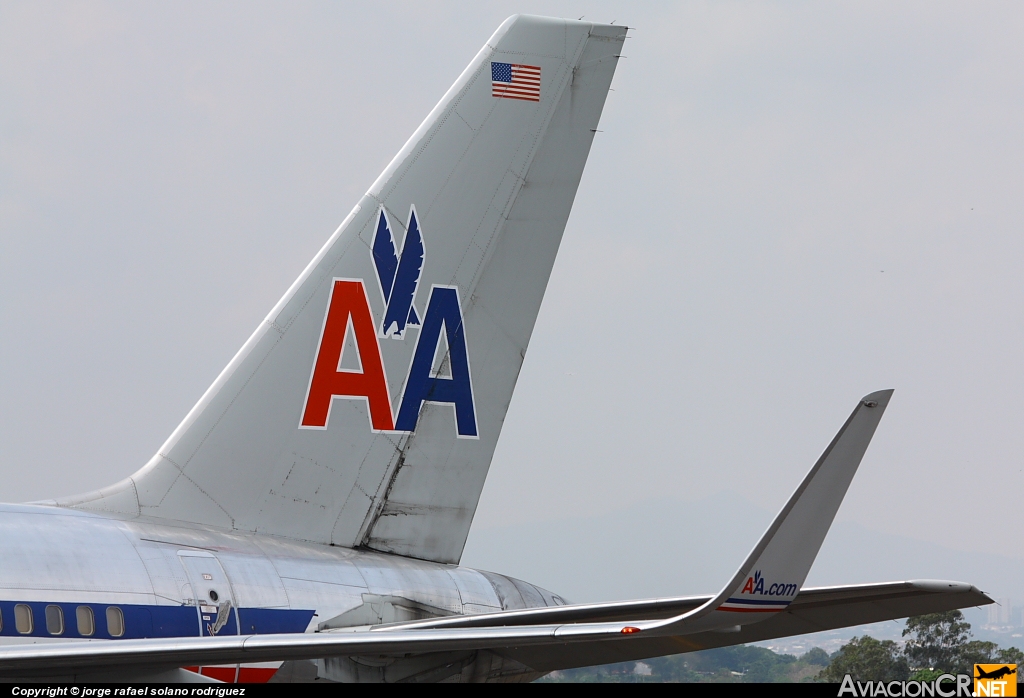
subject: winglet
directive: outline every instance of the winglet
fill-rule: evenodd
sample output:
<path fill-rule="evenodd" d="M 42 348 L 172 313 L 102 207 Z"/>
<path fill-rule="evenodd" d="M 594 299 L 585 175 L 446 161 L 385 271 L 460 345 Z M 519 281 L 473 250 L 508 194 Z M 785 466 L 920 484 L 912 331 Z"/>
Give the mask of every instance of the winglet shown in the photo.
<path fill-rule="evenodd" d="M 678 617 L 652 624 L 643 630 L 657 630 L 678 634 L 733 627 L 757 622 L 786 609 L 800 590 L 894 391 L 885 389 L 864 397 L 735 574 L 718 595 L 699 608 Z"/>

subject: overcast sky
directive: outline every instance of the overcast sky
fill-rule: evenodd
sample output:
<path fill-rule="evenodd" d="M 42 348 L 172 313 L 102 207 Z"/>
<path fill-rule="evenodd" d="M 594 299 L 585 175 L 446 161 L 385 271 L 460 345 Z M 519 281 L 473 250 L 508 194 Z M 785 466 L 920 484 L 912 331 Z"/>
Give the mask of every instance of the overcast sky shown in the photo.
<path fill-rule="evenodd" d="M 1024 273 L 1024 10 L 1019 3 L 616 3 L 612 2 L 368 3 L 50 3 L 6 1 L 0 15 L 0 500 L 23 501 L 91 490 L 127 476 L 149 459 L 504 18 L 521 11 L 635 26 L 619 66 L 474 524 L 478 528 L 583 518 L 665 499 L 680 503 L 722 493 L 722 518 L 747 503 L 777 511 L 864 393 L 895 387 L 894 398 L 839 515 L 840 521 L 941 545 L 1024 558 Z"/>

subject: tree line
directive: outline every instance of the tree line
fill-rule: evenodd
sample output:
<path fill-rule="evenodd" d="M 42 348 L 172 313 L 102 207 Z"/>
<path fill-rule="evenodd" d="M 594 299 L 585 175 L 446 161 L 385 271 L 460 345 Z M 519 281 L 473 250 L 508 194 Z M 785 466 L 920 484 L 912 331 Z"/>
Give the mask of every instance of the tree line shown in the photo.
<path fill-rule="evenodd" d="M 847 673 L 856 680 L 865 681 L 919 680 L 931 681 L 943 674 L 973 674 L 973 665 L 977 663 L 1005 663 L 1024 664 L 1024 654 L 1016 647 L 1001 649 L 996 643 L 972 639 L 971 627 L 958 610 L 909 618 L 902 635 L 908 638 L 902 647 L 892 640 L 879 641 L 869 636 L 855 637 L 832 656 L 829 666 L 821 672 L 820 681 L 841 682 Z"/>

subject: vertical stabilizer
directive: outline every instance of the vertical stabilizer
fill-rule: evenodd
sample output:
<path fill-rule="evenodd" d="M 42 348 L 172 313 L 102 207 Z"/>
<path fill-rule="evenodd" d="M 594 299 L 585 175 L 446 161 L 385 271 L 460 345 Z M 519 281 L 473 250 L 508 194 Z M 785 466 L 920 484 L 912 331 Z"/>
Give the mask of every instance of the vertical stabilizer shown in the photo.
<path fill-rule="evenodd" d="M 57 505 L 190 522 L 450 562 L 459 561 L 625 36 L 625 27 L 517 15 L 504 22 L 330 239 L 150 462 L 131 477 L 104 490 L 59 501 Z"/>

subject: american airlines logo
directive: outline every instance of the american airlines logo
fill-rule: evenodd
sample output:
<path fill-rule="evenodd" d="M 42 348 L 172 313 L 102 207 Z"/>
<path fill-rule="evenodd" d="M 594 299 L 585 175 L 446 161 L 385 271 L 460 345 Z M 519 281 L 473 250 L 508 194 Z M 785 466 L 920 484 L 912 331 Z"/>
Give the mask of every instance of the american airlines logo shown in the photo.
<path fill-rule="evenodd" d="M 373 318 L 364 279 L 333 278 L 316 358 L 314 362 L 299 428 L 327 429 L 334 398 L 366 400 L 372 432 L 414 433 L 423 402 L 449 404 L 454 407 L 457 436 L 474 438 L 478 436 L 465 330 L 457 286 L 432 285 L 422 321 L 414 305 L 425 258 L 424 238 L 415 209 L 411 207 L 405 239 L 400 254 L 386 212 L 381 207 L 371 248 L 378 286 L 386 307 L 379 323 Z M 420 330 L 396 415 L 391 400 L 379 342 L 405 339 L 411 326 Z M 355 348 L 358 368 L 341 368 L 345 347 Z M 437 371 L 434 362 L 441 358 Z"/>
<path fill-rule="evenodd" d="M 753 575 L 748 577 L 737 595 L 728 598 L 719 606 L 718 610 L 732 612 L 757 613 L 778 612 L 786 609 L 799 590 L 799 585 L 792 583 L 768 583 L 758 569 Z"/>
<path fill-rule="evenodd" d="M 766 582 L 762 576 L 760 571 L 755 571 L 754 575 L 748 578 L 740 593 L 747 594 L 775 596 L 794 596 L 798 590 L 798 585 L 794 583 L 772 583 L 766 586 Z"/>

